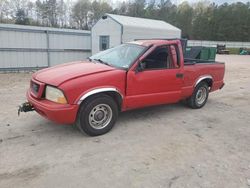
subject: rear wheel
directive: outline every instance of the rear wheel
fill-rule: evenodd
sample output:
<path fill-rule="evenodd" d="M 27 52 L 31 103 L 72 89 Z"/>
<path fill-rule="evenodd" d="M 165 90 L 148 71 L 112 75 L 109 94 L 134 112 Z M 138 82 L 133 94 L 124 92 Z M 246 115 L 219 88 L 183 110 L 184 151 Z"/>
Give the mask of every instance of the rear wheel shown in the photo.
<path fill-rule="evenodd" d="M 197 109 L 203 107 L 206 103 L 208 98 L 209 92 L 208 84 L 206 82 L 202 82 L 200 83 L 196 86 L 194 91 L 191 97 L 187 99 L 187 102 L 188 106 L 194 109 Z"/>
<path fill-rule="evenodd" d="M 99 95 L 97 96 L 91 97 L 85 101 L 84 102 L 81 106 L 79 110 L 77 118 L 76 125 L 80 130 L 81 131 L 91 136 L 95 136 L 104 134 L 111 130 L 115 123 L 117 119 L 118 115 L 118 107 L 116 103 L 110 96 L 106 95 Z"/>

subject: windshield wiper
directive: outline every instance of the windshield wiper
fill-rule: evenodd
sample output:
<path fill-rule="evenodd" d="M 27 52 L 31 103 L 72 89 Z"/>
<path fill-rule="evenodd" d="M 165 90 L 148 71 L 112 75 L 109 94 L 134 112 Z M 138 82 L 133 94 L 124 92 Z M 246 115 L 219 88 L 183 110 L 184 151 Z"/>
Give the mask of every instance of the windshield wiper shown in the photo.
<path fill-rule="evenodd" d="M 100 59 L 92 59 L 106 65 L 111 66 L 110 64 Z"/>

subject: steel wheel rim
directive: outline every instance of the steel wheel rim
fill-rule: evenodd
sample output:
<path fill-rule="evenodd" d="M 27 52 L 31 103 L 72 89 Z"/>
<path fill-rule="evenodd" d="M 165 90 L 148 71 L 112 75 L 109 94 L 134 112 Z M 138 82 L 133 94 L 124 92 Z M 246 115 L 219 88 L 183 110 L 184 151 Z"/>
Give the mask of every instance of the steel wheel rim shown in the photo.
<path fill-rule="evenodd" d="M 111 107 L 109 105 L 105 104 L 99 104 L 94 107 L 93 108 L 89 114 L 89 123 L 92 128 L 97 129 L 102 129 L 106 127 L 111 121 L 113 113 Z"/>
<path fill-rule="evenodd" d="M 202 105 L 205 101 L 207 97 L 207 91 L 205 87 L 200 87 L 197 92 L 196 95 L 196 101 L 198 105 Z"/>

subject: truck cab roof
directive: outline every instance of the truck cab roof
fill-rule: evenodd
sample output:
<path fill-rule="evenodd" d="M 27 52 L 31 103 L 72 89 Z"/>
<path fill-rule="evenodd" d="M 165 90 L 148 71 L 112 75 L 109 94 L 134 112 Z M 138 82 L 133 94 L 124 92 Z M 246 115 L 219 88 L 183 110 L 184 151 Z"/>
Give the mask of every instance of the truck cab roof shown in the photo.
<path fill-rule="evenodd" d="M 170 41 L 172 42 L 174 41 L 178 43 L 180 42 L 180 39 L 140 39 L 138 40 L 133 41 L 128 43 L 131 44 L 135 44 L 148 47 L 152 45 L 157 45 L 166 44 Z"/>

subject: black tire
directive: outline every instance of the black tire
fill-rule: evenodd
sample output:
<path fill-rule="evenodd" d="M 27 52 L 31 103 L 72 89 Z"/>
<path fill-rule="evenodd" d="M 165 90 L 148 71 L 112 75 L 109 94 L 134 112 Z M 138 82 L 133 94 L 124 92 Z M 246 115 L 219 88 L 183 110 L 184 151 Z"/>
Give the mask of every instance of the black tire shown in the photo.
<path fill-rule="evenodd" d="M 113 127 L 118 117 L 118 107 L 116 103 L 110 96 L 103 94 L 99 95 L 97 95 L 89 98 L 81 104 L 77 117 L 76 124 L 80 131 L 85 133 L 89 135 L 90 136 L 96 136 L 104 134 L 110 131 Z M 94 128 L 100 126 L 98 125 L 92 125 L 99 121 L 95 121 L 95 115 L 99 110 L 103 115 L 105 117 L 109 117 L 107 122 L 99 125 L 105 124 L 106 125 L 102 128 L 101 126 L 98 128 Z M 106 108 L 106 116 L 104 115 L 105 109 Z M 112 115 L 108 116 L 107 114 L 109 113 Z"/>
<path fill-rule="evenodd" d="M 209 92 L 209 88 L 207 83 L 206 82 L 202 82 L 198 84 L 195 88 L 193 93 L 191 97 L 187 99 L 187 102 L 188 106 L 194 109 L 198 109 L 203 107 L 206 103 L 208 98 Z M 199 98 L 197 98 L 197 95 L 201 94 L 197 92 L 201 92 L 203 93 L 204 91 L 205 95 L 202 99 L 203 100 L 199 100 Z"/>

